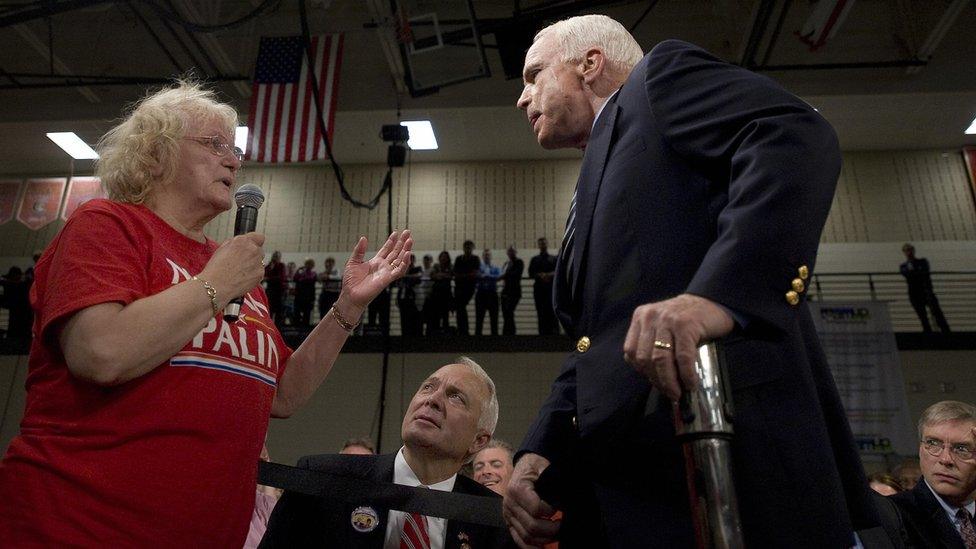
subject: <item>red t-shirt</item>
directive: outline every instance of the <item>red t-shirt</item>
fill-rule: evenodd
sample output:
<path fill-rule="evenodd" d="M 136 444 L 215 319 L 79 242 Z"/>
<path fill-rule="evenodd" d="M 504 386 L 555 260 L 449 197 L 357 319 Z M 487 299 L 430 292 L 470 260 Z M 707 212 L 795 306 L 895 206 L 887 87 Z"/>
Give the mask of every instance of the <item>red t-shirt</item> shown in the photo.
<path fill-rule="evenodd" d="M 142 377 L 114 387 L 102 387 L 74 378 L 68 371 L 58 341 L 59 328 L 75 311 L 108 301 L 126 304 L 162 291 L 201 272 L 218 245 L 211 240 L 203 244 L 183 236 L 145 207 L 92 199 L 76 211 L 39 260 L 31 298 L 36 313 L 27 380 L 26 410 L 19 435 L 12 441 L 0 468 L 0 547 L 42 546 L 157 547 L 241 547 L 247 534 L 254 503 L 256 464 L 266 432 L 276 386 L 291 353 L 268 315 L 267 298 L 259 286 L 247 293 L 239 321 L 228 325 L 221 316 L 213 319 L 177 354 Z M 208 299 L 201 283 L 201 301 Z"/>

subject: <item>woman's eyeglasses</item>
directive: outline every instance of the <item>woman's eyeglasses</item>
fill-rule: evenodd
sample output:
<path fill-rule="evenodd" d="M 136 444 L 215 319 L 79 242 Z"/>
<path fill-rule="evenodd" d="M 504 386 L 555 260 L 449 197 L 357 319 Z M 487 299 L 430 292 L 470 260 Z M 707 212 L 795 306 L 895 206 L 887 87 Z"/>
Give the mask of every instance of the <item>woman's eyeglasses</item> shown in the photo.
<path fill-rule="evenodd" d="M 186 136 L 183 138 L 195 141 L 208 146 L 214 154 L 221 157 L 231 154 L 235 156 L 239 161 L 243 162 L 244 156 L 244 151 L 239 148 L 234 146 L 218 135 L 212 136 Z"/>

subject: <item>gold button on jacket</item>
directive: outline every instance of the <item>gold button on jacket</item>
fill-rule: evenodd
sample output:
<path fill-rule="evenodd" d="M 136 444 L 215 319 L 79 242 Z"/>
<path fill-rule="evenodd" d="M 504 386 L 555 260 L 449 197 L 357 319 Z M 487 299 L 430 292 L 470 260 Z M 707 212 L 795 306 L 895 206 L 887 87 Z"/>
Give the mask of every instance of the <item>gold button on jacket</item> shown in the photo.
<path fill-rule="evenodd" d="M 794 306 L 798 304 L 800 300 L 797 292 L 791 290 L 786 293 L 785 296 L 786 301 L 791 305 Z"/>
<path fill-rule="evenodd" d="M 804 280 L 806 280 L 809 276 L 809 271 L 808 266 L 804 265 L 803 265 L 798 268 L 798 273 L 800 278 Z"/>
<path fill-rule="evenodd" d="M 590 339 L 586 336 L 582 336 L 577 342 L 576 347 L 577 351 L 581 353 L 585 353 L 590 347 L 591 343 Z"/>
<path fill-rule="evenodd" d="M 800 278 L 796 278 L 792 280 L 791 286 L 794 291 L 802 293 L 805 288 L 804 282 Z"/>

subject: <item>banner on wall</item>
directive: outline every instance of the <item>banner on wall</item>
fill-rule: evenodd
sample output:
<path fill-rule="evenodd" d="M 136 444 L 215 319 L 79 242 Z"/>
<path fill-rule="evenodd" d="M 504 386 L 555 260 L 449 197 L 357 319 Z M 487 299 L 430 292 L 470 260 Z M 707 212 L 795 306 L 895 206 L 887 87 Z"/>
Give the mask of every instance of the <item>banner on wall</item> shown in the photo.
<path fill-rule="evenodd" d="M 965 147 L 963 150 L 963 154 L 972 191 L 974 200 L 974 206 L 976 206 L 976 147 Z"/>
<path fill-rule="evenodd" d="M 48 178 L 46 179 L 30 179 L 26 181 L 24 191 L 17 214 L 17 219 L 31 230 L 38 230 L 58 218 L 62 198 L 66 184 L 66 178 Z"/>
<path fill-rule="evenodd" d="M 917 454 L 917 444 L 910 418 L 898 350 L 886 303 L 874 301 L 860 302 L 809 302 L 811 312 L 859 449 L 862 453 L 912 455 Z"/>
<path fill-rule="evenodd" d="M 18 180 L 0 180 L 0 225 L 1 225 L 13 219 L 16 203 L 21 187 L 22 181 Z"/>
<path fill-rule="evenodd" d="M 96 177 L 73 177 L 69 180 L 67 191 L 61 211 L 61 219 L 67 221 L 70 216 L 76 209 L 89 200 L 97 198 L 106 198 L 107 195 L 102 188 L 100 179 Z"/>

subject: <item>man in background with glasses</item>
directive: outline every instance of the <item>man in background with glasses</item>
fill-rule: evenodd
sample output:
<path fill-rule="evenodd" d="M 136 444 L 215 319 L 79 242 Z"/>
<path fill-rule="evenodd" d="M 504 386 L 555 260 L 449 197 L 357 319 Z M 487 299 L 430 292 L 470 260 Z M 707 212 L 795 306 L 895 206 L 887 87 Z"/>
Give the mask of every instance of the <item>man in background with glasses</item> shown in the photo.
<path fill-rule="evenodd" d="M 922 478 L 912 490 L 891 496 L 902 518 L 908 546 L 976 549 L 976 526 L 973 521 L 974 503 L 973 494 L 976 489 L 976 406 L 958 401 L 942 401 L 931 406 L 922 413 L 918 426 L 920 440 L 919 453 Z"/>

